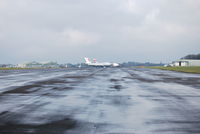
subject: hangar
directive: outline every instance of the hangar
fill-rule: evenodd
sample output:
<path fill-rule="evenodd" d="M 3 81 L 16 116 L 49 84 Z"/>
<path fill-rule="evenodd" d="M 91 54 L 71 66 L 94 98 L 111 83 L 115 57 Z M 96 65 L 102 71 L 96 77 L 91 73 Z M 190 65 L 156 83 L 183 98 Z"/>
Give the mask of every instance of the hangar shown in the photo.
<path fill-rule="evenodd" d="M 172 62 L 172 65 L 175 66 L 200 66 L 200 60 L 196 59 L 197 60 L 187 59 L 182 59 Z"/>

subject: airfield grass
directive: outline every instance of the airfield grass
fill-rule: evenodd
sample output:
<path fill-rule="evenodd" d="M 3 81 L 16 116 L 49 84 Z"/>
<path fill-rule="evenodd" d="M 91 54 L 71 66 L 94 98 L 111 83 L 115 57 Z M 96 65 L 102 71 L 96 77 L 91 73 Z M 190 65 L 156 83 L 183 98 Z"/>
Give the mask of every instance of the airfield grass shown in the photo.
<path fill-rule="evenodd" d="M 8 68 L 0 67 L 0 70 L 16 70 L 29 69 L 27 68 Z"/>
<path fill-rule="evenodd" d="M 26 70 L 39 69 L 37 70 L 42 69 L 59 69 L 57 68 L 41 68 L 43 67 L 39 68 L 40 67 L 36 68 L 6 68 L 2 67 L 4 68 L 0 67 L 0 70 Z"/>
<path fill-rule="evenodd" d="M 166 67 L 160 66 L 157 66 L 153 67 L 149 67 L 147 68 L 158 69 L 164 70 L 175 71 L 189 73 L 193 73 L 200 74 L 200 66 L 185 67 Z"/>

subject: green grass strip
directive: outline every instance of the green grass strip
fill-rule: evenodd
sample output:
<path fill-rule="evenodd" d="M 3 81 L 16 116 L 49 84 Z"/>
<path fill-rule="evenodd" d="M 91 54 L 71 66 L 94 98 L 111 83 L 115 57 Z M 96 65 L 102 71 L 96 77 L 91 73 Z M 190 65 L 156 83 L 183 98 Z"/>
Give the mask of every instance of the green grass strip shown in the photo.
<path fill-rule="evenodd" d="M 169 67 L 157 66 L 155 67 L 148 67 L 146 68 L 159 69 L 163 70 L 176 71 L 180 72 L 193 73 L 200 74 L 200 66 L 196 66 L 186 67 Z"/>

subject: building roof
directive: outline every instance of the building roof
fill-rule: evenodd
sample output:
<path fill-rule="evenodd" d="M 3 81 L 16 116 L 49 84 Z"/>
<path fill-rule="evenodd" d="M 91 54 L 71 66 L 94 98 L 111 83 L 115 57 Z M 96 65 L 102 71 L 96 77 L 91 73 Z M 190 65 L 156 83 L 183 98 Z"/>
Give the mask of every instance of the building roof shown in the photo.
<path fill-rule="evenodd" d="M 187 61 L 185 62 L 190 61 L 199 61 L 200 63 L 200 59 L 181 59 L 177 60 L 174 62 L 179 61 Z"/>

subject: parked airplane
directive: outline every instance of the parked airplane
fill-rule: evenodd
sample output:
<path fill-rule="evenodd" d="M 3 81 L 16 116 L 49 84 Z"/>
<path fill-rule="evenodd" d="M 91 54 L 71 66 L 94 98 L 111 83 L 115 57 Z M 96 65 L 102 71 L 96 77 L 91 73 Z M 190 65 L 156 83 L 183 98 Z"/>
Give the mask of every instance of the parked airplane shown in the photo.
<path fill-rule="evenodd" d="M 90 66 L 103 67 L 117 67 L 120 65 L 117 63 L 103 62 L 97 62 L 96 59 L 93 59 L 93 62 L 90 61 L 88 57 L 87 59 L 85 56 L 84 60 L 85 58 L 85 64 L 89 65 Z"/>

